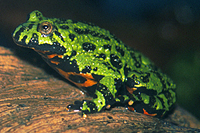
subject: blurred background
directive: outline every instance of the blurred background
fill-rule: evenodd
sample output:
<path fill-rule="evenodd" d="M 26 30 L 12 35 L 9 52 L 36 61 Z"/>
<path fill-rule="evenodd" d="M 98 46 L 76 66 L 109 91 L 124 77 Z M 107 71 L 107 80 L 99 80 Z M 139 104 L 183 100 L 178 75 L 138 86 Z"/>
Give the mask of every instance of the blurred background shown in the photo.
<path fill-rule="evenodd" d="M 108 0 L 104 1 L 84 0 L 14 0 L 0 0 L 0 46 L 2 46 L 10 49 L 20 58 L 42 68 L 47 68 L 52 70 L 51 72 L 54 73 L 52 69 L 47 66 L 40 56 L 35 53 L 34 51 L 16 46 L 12 40 L 11 34 L 16 27 L 21 23 L 25 22 L 27 14 L 34 10 L 38 10 L 42 12 L 44 16 L 49 17 L 66 18 L 81 21 L 86 21 L 94 23 L 99 26 L 108 30 L 122 40 L 126 44 L 140 51 L 149 58 L 159 67 L 174 80 L 177 85 L 177 90 L 178 104 L 190 112 L 200 120 L 200 80 L 199 82 L 200 74 L 200 0 L 128 0 Z"/>

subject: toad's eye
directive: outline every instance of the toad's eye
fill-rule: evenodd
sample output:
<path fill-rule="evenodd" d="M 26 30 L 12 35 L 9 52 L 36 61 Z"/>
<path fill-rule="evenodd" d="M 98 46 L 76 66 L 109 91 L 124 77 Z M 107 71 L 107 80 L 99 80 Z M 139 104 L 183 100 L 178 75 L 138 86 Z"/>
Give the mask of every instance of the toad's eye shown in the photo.
<path fill-rule="evenodd" d="M 53 29 L 53 25 L 51 23 L 47 22 L 42 22 L 39 26 L 39 32 L 42 34 L 47 35 L 52 33 Z"/>

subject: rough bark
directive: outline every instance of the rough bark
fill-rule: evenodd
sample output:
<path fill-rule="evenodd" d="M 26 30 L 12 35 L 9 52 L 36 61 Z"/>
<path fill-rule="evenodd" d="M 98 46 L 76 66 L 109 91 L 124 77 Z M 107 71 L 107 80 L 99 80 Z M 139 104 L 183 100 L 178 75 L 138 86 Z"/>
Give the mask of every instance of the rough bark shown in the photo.
<path fill-rule="evenodd" d="M 72 103 L 76 100 L 81 100 L 87 97 L 81 93 L 79 89 L 71 85 L 65 80 L 52 75 L 46 72 L 44 68 L 33 65 L 24 60 L 8 49 L 0 46 L 0 132 L 41 132 L 140 132 L 200 132 L 200 124 L 198 120 L 188 113 L 188 112 L 177 106 L 175 110 L 171 115 L 164 119 L 159 119 L 154 117 L 150 117 L 139 113 L 134 113 L 129 111 L 122 107 L 113 108 L 109 111 L 104 111 L 100 113 L 93 114 L 89 114 L 85 120 L 80 114 L 80 112 L 69 112 L 66 110 L 66 106 Z"/>

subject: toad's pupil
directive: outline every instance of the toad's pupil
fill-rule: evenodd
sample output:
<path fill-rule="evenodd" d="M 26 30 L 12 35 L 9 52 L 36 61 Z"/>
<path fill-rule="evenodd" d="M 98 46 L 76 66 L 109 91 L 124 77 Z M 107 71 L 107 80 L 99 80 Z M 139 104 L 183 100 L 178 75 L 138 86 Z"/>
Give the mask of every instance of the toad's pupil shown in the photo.
<path fill-rule="evenodd" d="M 48 28 L 48 25 L 44 25 L 43 28 L 45 30 L 49 29 Z"/>

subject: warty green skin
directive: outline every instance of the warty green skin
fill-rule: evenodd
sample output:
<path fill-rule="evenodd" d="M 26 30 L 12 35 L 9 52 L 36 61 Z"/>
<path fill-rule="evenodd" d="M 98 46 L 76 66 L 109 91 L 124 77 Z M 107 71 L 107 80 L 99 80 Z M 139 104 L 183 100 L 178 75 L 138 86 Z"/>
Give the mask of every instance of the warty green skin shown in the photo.
<path fill-rule="evenodd" d="M 49 18 L 43 17 L 42 13 L 36 10 L 30 13 L 26 22 L 18 26 L 13 33 L 13 38 L 16 43 L 21 46 L 33 49 L 40 54 L 41 54 L 45 61 L 63 76 L 75 84 L 85 92 L 94 98 L 92 101 L 83 100 L 82 102 L 78 102 L 73 105 L 69 105 L 68 108 L 82 110 L 83 114 L 98 112 L 106 108 L 109 108 L 113 106 L 120 105 L 127 107 L 131 110 L 143 113 L 148 115 L 160 117 L 164 116 L 172 108 L 176 101 L 175 85 L 171 79 L 164 74 L 147 58 L 139 52 L 130 48 L 108 31 L 92 24 L 83 22 L 54 18 Z"/>

